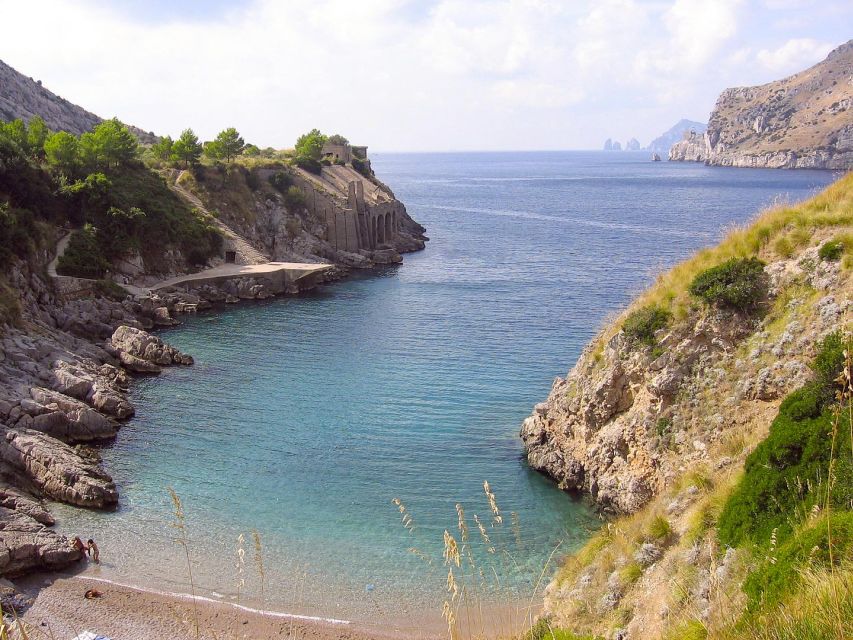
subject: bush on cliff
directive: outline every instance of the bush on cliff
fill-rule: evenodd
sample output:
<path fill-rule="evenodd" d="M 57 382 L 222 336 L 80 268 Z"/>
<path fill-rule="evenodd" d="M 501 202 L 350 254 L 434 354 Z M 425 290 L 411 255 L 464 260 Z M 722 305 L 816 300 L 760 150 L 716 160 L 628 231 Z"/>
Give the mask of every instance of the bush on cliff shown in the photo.
<path fill-rule="evenodd" d="M 841 256 L 845 246 L 839 241 L 828 241 L 821 246 L 818 253 L 821 260 L 828 261 L 837 261 Z"/>
<path fill-rule="evenodd" d="M 648 305 L 630 313 L 623 323 L 623 330 L 626 337 L 633 343 L 641 343 L 650 346 L 655 345 L 655 333 L 669 324 L 671 317 L 671 313 L 654 305 Z"/>
<path fill-rule="evenodd" d="M 764 269 L 765 263 L 756 257 L 748 258 L 733 258 L 699 273 L 689 285 L 689 292 L 711 305 L 743 311 L 753 310 L 767 296 L 767 285 Z"/>
<path fill-rule="evenodd" d="M 297 186 L 290 186 L 284 195 L 284 201 L 287 208 L 291 210 L 303 207 L 305 204 L 305 197 L 302 191 Z"/>
<path fill-rule="evenodd" d="M 65 252 L 59 259 L 57 265 L 57 274 L 81 278 L 94 279 L 103 278 L 110 266 L 109 262 L 103 255 L 98 238 L 96 229 L 90 225 L 86 225 L 83 229 L 73 232 Z"/>
<path fill-rule="evenodd" d="M 853 512 L 845 511 L 815 518 L 804 527 L 775 546 L 770 548 L 768 554 L 748 576 L 742 588 L 747 596 L 747 609 L 753 612 L 776 604 L 787 594 L 795 590 L 801 573 L 805 567 L 813 569 L 838 565 L 853 552 Z"/>
<path fill-rule="evenodd" d="M 853 461 L 850 432 L 844 425 L 849 424 L 849 408 L 840 410 L 834 401 L 835 379 L 844 367 L 844 340 L 840 333 L 833 333 L 824 339 L 812 367 L 816 375 L 815 381 L 790 394 L 783 401 L 767 436 L 747 458 L 744 475 L 725 505 L 719 520 L 719 538 L 725 545 L 736 546 L 747 543 L 766 545 L 774 531 L 777 538 L 783 539 L 793 531 L 798 516 L 808 512 L 817 505 L 822 508 L 827 498 L 833 507 L 847 509 L 853 504 Z M 834 456 L 832 482 L 826 482 L 832 456 Z"/>

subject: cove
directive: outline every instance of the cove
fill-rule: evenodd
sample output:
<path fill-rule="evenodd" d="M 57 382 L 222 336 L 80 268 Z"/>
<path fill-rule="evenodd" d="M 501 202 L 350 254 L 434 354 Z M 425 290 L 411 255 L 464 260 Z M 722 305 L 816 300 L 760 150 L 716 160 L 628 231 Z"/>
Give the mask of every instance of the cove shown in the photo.
<path fill-rule="evenodd" d="M 457 531 L 456 503 L 463 505 L 475 541 L 474 513 L 481 517 L 499 553 L 478 544 L 476 552 L 505 577 L 491 596 L 497 601 L 527 594 L 557 544 L 562 554 L 580 545 L 600 521 L 582 500 L 574 500 L 525 466 L 517 430 L 535 403 L 545 399 L 554 375 L 563 375 L 606 317 L 622 308 L 659 270 L 716 241 L 728 225 L 743 222 L 778 197 L 800 200 L 832 180 L 832 173 L 731 169 L 649 161 L 645 154 L 568 153 L 375 154 L 374 167 L 432 237 L 425 252 L 408 255 L 401 266 L 360 274 L 301 296 L 233 307 L 191 318 L 160 336 L 197 359 L 195 366 L 135 382 L 131 395 L 139 413 L 101 453 L 122 494 L 119 511 L 105 514 L 58 508 L 61 530 L 98 539 L 105 563 L 92 575 L 170 591 L 188 591 L 186 564 L 175 541 L 168 487 L 173 487 L 184 501 L 196 587 L 206 595 L 236 600 L 241 573 L 236 554 L 238 534 L 245 534 L 242 602 L 261 603 L 261 583 L 253 565 L 252 530 L 260 532 L 265 572 L 264 608 L 357 620 L 418 618 L 426 609 L 438 613 L 444 585 L 442 531 Z M 495 527 L 481 483 L 491 483 L 504 523 Z M 413 518 L 413 533 L 403 527 L 393 499 L 400 498 Z"/>

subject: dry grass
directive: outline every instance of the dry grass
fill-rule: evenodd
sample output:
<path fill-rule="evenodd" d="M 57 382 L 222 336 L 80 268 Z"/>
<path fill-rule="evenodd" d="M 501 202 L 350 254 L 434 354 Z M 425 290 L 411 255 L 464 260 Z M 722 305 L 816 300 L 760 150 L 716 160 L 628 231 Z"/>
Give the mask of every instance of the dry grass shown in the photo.
<path fill-rule="evenodd" d="M 779 205 L 769 208 L 747 224 L 730 230 L 719 244 L 699 251 L 690 258 L 658 276 L 654 284 L 637 298 L 609 329 L 601 334 L 593 347 L 593 352 L 601 353 L 604 344 L 621 328 L 621 322 L 632 310 L 651 305 L 671 312 L 676 320 L 684 320 L 696 303 L 688 293 L 688 286 L 698 274 L 731 258 L 787 256 L 810 242 L 815 231 L 828 228 L 837 228 L 837 237 L 842 238 L 846 248 L 853 245 L 853 218 L 853 172 L 843 177 L 809 200 L 797 205 Z"/>

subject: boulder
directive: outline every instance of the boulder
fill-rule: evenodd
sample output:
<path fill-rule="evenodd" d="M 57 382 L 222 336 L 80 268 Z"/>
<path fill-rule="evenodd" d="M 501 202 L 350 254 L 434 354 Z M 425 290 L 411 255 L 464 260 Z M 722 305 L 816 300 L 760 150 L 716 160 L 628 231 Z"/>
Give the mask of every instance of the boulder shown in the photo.
<path fill-rule="evenodd" d="M 132 362 L 135 367 L 139 365 L 133 360 L 122 357 L 126 354 L 159 366 L 167 366 L 175 364 L 188 365 L 193 363 L 192 358 L 167 344 L 157 337 L 150 334 L 143 330 L 126 325 L 122 325 L 116 329 L 109 341 L 109 345 L 118 353 L 122 363 L 126 365 L 125 360 Z"/>
<path fill-rule="evenodd" d="M 38 410 L 35 415 L 27 411 L 34 418 L 29 427 L 68 442 L 82 442 L 112 438 L 117 434 L 119 427 L 117 422 L 80 401 L 55 391 L 40 387 L 32 387 L 29 392 Z M 26 399 L 22 403 L 23 410 Z"/>
<path fill-rule="evenodd" d="M 41 432 L 30 430 L 8 429 L 0 441 L 0 458 L 18 471 L 26 475 L 39 490 L 52 499 L 78 506 L 100 509 L 114 507 L 118 501 L 118 493 L 111 477 L 97 465 L 85 459 L 77 450 Z"/>
<path fill-rule="evenodd" d="M 24 513 L 0 506 L 0 575 L 5 577 L 18 575 L 34 570 L 46 569 L 53 570 L 63 568 L 83 558 L 82 554 L 73 548 L 68 538 L 48 529 L 42 524 Z"/>

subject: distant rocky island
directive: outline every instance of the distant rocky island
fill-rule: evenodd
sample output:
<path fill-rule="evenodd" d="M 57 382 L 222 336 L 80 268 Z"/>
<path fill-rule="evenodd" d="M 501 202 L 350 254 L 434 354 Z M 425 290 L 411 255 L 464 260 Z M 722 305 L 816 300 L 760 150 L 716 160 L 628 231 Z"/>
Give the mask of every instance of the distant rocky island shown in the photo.
<path fill-rule="evenodd" d="M 833 50 L 825 60 L 797 74 L 761 86 L 730 88 L 722 92 L 710 117 L 706 132 L 691 130 L 670 149 L 669 160 L 702 162 L 713 165 L 742 167 L 848 169 L 853 167 L 853 48 L 852 40 Z"/>

